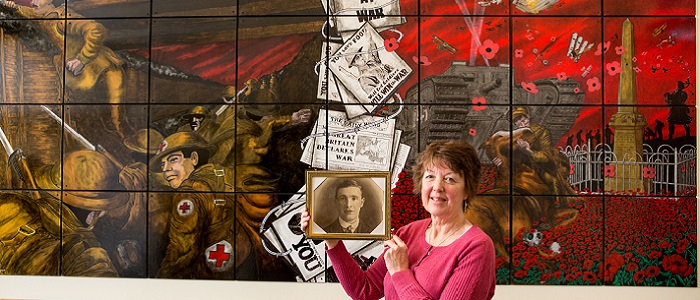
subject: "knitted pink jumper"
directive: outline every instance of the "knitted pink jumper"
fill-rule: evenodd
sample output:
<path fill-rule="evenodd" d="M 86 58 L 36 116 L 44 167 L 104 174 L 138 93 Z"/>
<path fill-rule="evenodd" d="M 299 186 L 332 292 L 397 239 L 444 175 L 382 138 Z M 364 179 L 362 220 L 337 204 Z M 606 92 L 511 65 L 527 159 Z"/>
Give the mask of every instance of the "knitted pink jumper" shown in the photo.
<path fill-rule="evenodd" d="M 459 238 L 448 246 L 434 247 L 426 242 L 426 231 L 431 219 L 422 219 L 400 228 L 396 233 L 408 246 L 409 269 L 390 275 L 387 270 L 383 253 L 365 273 L 354 261 L 342 242 L 327 252 L 341 285 L 352 299 L 378 299 L 384 296 L 386 300 L 401 299 L 491 299 L 495 291 L 495 251 L 492 241 L 480 228 L 473 226 Z"/>

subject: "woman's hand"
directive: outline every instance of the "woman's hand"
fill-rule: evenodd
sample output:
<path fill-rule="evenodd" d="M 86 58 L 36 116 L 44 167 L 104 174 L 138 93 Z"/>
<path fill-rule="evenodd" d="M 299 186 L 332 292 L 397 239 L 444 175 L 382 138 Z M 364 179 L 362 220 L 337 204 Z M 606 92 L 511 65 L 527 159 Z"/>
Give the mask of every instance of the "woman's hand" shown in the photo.
<path fill-rule="evenodd" d="M 302 210 L 301 218 L 300 223 L 300 227 L 302 231 L 306 232 L 306 228 L 310 225 L 309 224 L 311 218 L 305 206 Z M 331 249 L 338 245 L 338 240 L 324 240 L 327 246 L 327 249 Z"/>
<path fill-rule="evenodd" d="M 407 249 L 406 245 L 398 236 L 394 235 L 391 239 L 384 242 L 384 244 L 387 249 L 384 254 L 384 258 L 389 273 L 392 275 L 396 272 L 409 269 L 408 262 Z"/>

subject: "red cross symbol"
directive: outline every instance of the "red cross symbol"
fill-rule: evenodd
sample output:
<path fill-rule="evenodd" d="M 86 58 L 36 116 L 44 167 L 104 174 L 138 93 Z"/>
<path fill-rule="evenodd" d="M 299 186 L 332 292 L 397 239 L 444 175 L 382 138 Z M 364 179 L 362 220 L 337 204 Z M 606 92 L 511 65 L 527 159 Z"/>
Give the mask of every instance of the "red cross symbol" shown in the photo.
<path fill-rule="evenodd" d="M 209 253 L 209 259 L 213 259 L 216 260 L 216 267 L 220 267 L 224 264 L 223 263 L 229 260 L 231 255 L 224 250 L 225 246 L 221 244 L 217 244 L 216 246 L 216 250 Z"/>
<path fill-rule="evenodd" d="M 182 214 L 187 214 L 188 212 L 191 208 L 190 204 L 188 202 L 184 202 L 178 207 Z"/>
<path fill-rule="evenodd" d="M 159 146 L 157 152 L 160 153 L 166 149 L 167 145 L 167 144 L 164 140 Z"/>

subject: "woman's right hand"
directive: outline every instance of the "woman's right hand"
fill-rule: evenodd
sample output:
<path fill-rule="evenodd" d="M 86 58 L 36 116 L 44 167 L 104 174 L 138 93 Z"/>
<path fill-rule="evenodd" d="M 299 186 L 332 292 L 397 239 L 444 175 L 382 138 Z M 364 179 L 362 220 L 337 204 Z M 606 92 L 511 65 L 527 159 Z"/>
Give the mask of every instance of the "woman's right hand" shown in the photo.
<path fill-rule="evenodd" d="M 306 232 L 306 228 L 308 227 L 310 219 L 310 216 L 305 206 L 302 210 L 301 218 L 300 223 L 300 227 L 302 231 Z"/>
<path fill-rule="evenodd" d="M 305 206 L 302 210 L 301 218 L 300 223 L 300 227 L 302 231 L 306 232 L 306 228 L 310 225 L 309 224 L 311 218 L 306 207 Z M 338 240 L 324 240 L 327 246 L 327 249 L 331 249 L 338 245 Z"/>

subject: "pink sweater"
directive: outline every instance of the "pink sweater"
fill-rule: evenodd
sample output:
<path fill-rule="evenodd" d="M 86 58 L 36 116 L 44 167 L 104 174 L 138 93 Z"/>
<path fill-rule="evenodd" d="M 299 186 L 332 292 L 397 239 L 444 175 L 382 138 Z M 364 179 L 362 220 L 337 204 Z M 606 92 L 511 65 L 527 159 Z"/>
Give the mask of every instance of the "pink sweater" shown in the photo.
<path fill-rule="evenodd" d="M 354 299 L 378 299 L 384 296 L 386 300 L 401 299 L 491 299 L 495 291 L 495 251 L 492 241 L 480 228 L 473 226 L 457 240 L 447 246 L 433 247 L 426 242 L 426 231 L 431 219 L 424 219 L 409 224 L 399 229 L 396 233 L 408 246 L 409 269 L 390 275 L 387 270 L 383 255 L 365 272 L 356 264 L 342 242 L 327 252 L 339 280 L 348 295 Z M 426 254 L 433 248 L 429 255 Z"/>

